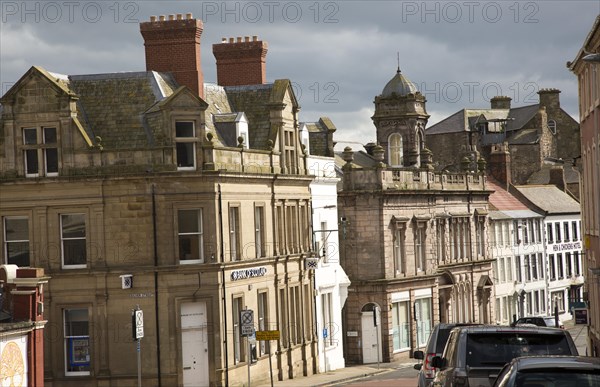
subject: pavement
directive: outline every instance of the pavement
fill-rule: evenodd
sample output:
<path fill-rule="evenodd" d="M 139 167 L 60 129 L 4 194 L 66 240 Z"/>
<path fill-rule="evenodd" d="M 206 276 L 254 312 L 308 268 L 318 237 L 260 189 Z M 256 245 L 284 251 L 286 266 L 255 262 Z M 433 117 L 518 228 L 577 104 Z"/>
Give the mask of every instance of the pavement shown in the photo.
<path fill-rule="evenodd" d="M 580 355 L 582 356 L 586 356 L 588 352 L 587 349 L 587 342 L 588 330 L 587 325 L 581 324 L 575 325 L 574 320 L 563 321 L 566 330 L 568 330 L 571 336 L 574 341 Z"/>
<path fill-rule="evenodd" d="M 355 365 L 351 365 L 344 368 L 310 376 L 280 381 L 274 380 L 273 387 L 316 387 L 331 386 L 374 375 L 389 372 L 401 368 L 412 367 L 418 361 L 404 361 L 386 363 Z M 569 331 L 574 341 L 580 355 L 585 356 L 587 353 L 587 325 L 575 325 L 574 320 L 563 321 L 565 329 Z M 262 384 L 256 385 L 256 387 L 271 387 L 270 381 Z"/>
<path fill-rule="evenodd" d="M 412 368 L 417 361 L 412 361 L 408 363 L 404 360 L 403 362 L 379 363 L 379 365 L 375 364 L 354 365 L 320 374 L 281 381 L 274 380 L 273 387 L 315 387 L 334 386 L 338 384 L 345 383 L 355 380 L 374 375 L 390 372 L 397 369 L 407 367 Z M 255 387 L 271 387 L 270 382 L 258 385 Z"/>

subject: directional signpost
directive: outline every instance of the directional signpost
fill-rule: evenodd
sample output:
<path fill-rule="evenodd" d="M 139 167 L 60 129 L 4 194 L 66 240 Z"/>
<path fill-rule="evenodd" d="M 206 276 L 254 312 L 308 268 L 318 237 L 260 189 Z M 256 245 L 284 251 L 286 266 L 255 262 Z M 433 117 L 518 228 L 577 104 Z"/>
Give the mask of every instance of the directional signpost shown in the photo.
<path fill-rule="evenodd" d="M 280 338 L 280 330 L 270 330 L 268 331 L 256 331 L 256 340 L 262 341 L 279 340 Z M 269 342 L 268 348 L 269 360 L 270 377 L 271 381 L 271 386 L 273 386 L 273 376 L 271 358 L 271 347 Z"/>

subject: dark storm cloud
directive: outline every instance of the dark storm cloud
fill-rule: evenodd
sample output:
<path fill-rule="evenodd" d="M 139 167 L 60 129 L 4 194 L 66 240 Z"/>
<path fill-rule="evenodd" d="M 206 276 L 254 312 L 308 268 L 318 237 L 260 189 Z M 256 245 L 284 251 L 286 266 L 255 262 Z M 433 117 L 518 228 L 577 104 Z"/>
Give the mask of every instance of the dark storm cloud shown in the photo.
<path fill-rule="evenodd" d="M 302 105 L 301 120 L 316 120 L 320 116 L 331 116 L 338 128 L 337 139 L 367 141 L 374 139 L 374 129 L 370 121 L 374 98 L 395 73 L 398 53 L 402 70 L 427 97 L 431 124 L 465 107 L 488 107 L 490 98 L 497 94 L 510 95 L 514 106 L 536 103 L 538 89 L 552 87 L 561 89 L 561 105 L 577 118 L 577 86 L 575 78 L 565 67 L 565 62 L 574 58 L 600 9 L 600 0 L 588 1 L 319 1 L 184 1 L 41 1 L 37 2 L 5 1 L 1 2 L 0 59 L 0 77 L 3 93 L 32 65 L 39 65 L 51 71 L 68 74 L 79 74 L 145 70 L 144 51 L 138 24 L 152 16 L 190 12 L 205 22 L 202 40 L 202 62 L 206 81 L 216 80 L 215 61 L 210 47 L 225 37 L 257 35 L 268 42 L 267 79 L 291 78 Z"/>

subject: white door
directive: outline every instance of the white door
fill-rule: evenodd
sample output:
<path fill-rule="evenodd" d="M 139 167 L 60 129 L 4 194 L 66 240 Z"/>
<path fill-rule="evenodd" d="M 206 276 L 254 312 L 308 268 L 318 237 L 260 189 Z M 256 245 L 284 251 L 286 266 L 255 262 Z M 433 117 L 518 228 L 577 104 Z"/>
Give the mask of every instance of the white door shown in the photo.
<path fill-rule="evenodd" d="M 381 342 L 378 346 L 378 334 L 380 331 L 380 326 L 374 326 L 373 312 L 362 312 L 362 321 L 361 325 L 362 329 L 362 342 L 363 364 L 374 363 L 381 361 Z"/>
<path fill-rule="evenodd" d="M 206 303 L 202 302 L 195 302 L 181 304 L 181 315 L 180 313 L 182 331 L 181 336 L 182 348 L 183 387 L 202 387 L 209 386 L 208 342 L 207 330 Z"/>

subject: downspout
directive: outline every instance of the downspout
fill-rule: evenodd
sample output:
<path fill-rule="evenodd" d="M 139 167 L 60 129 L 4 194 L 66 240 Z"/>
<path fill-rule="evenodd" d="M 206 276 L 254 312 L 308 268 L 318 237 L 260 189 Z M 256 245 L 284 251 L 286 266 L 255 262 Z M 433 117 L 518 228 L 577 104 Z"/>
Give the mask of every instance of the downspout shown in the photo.
<path fill-rule="evenodd" d="M 156 335 L 157 359 L 157 370 L 158 386 L 161 387 L 161 372 L 160 339 L 159 307 L 158 296 L 158 254 L 157 231 L 156 200 L 155 202 L 155 185 L 152 183 L 152 211 L 153 233 L 153 243 L 154 265 L 154 291 L 155 295 L 154 299 L 155 303 L 155 313 Z"/>
<path fill-rule="evenodd" d="M 225 369 L 225 387 L 228 387 L 228 351 L 227 334 L 228 330 L 227 325 L 227 311 L 226 304 L 227 306 L 225 277 L 224 252 L 223 224 L 222 205 L 222 199 L 221 186 L 222 185 L 218 184 L 218 208 L 219 228 L 220 234 L 219 238 L 220 246 L 219 251 L 220 249 L 221 274 L 222 286 L 222 295 L 223 315 L 224 337 L 223 343 L 224 347 Z"/>

